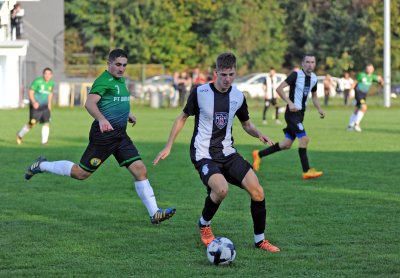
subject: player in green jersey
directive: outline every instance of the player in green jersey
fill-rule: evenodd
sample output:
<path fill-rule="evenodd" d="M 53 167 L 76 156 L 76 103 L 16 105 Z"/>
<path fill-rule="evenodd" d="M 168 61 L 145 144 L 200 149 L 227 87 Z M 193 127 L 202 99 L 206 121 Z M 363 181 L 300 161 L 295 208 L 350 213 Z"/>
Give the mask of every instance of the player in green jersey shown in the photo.
<path fill-rule="evenodd" d="M 27 133 L 38 123 L 43 124 L 42 129 L 42 144 L 47 144 L 49 136 L 50 128 L 49 124 L 51 115 L 51 107 L 53 95 L 54 82 L 52 79 L 53 73 L 50 68 L 45 68 L 43 71 L 43 76 L 35 79 L 32 83 L 29 90 L 30 110 L 29 121 L 22 128 L 17 134 L 16 143 L 21 145 L 22 141 L 22 137 Z"/>
<path fill-rule="evenodd" d="M 130 96 L 125 83 L 124 73 L 127 65 L 128 57 L 126 52 L 121 49 L 115 49 L 110 52 L 108 59 L 108 69 L 95 80 L 88 96 L 85 106 L 87 110 L 94 120 L 91 126 L 88 146 L 82 156 L 79 165 L 69 161 L 58 161 L 50 162 L 41 156 L 28 168 L 24 176 L 28 180 L 34 175 L 39 173 L 48 172 L 58 175 L 71 177 L 80 180 L 88 179 L 102 164 L 109 156 L 113 155 L 116 159 L 121 167 L 125 166 L 135 179 L 134 185 L 137 193 L 143 202 L 148 211 L 152 223 L 157 224 L 171 217 L 175 214 L 175 208 L 159 209 L 153 190 L 147 177 L 147 170 L 137 149 L 125 131 L 129 121 L 134 127 L 137 118 L 130 112 Z"/>
<path fill-rule="evenodd" d="M 358 73 L 356 80 L 352 85 L 352 89 L 355 89 L 355 95 L 356 105 L 355 109 L 350 118 L 348 127 L 347 131 L 354 131 L 361 132 L 360 123 L 365 114 L 367 110 L 366 98 L 369 90 L 373 83 L 379 83 L 383 86 L 383 80 L 381 76 L 374 74 L 374 66 L 371 64 L 367 64 L 365 72 Z"/>

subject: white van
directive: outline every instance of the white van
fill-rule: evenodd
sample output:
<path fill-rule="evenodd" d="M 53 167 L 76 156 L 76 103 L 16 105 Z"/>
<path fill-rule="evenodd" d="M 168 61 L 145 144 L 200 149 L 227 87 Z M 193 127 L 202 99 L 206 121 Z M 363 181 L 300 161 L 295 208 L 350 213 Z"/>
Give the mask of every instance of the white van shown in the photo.
<path fill-rule="evenodd" d="M 239 90 L 243 92 L 246 98 L 264 98 L 265 92 L 264 84 L 266 83 L 266 79 L 269 77 L 269 73 L 265 72 L 266 73 L 255 73 L 251 74 L 241 77 L 237 78 L 233 84 L 233 86 L 236 86 Z M 278 85 L 286 79 L 286 74 L 276 73 Z"/>

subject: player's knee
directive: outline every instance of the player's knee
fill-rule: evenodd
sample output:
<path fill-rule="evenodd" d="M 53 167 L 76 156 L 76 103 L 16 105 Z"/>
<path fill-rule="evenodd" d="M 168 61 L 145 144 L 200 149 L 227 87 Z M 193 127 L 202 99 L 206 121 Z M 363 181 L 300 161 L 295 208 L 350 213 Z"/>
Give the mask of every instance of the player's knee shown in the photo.
<path fill-rule="evenodd" d="M 71 177 L 78 180 L 84 180 L 91 176 L 92 173 L 84 170 L 77 165 L 74 165 L 72 168 L 71 173 Z"/>
<path fill-rule="evenodd" d="M 288 142 L 283 142 L 279 143 L 279 146 L 281 150 L 285 150 L 290 149 L 292 144 Z"/>
<path fill-rule="evenodd" d="M 260 201 L 264 200 L 264 193 L 263 189 L 261 185 L 260 185 L 256 187 L 250 192 L 251 194 L 251 199 L 255 201 Z"/>
<path fill-rule="evenodd" d="M 215 190 L 213 190 L 218 200 L 219 199 L 221 201 L 227 196 L 229 189 L 227 185 L 225 186 L 223 186 Z"/>

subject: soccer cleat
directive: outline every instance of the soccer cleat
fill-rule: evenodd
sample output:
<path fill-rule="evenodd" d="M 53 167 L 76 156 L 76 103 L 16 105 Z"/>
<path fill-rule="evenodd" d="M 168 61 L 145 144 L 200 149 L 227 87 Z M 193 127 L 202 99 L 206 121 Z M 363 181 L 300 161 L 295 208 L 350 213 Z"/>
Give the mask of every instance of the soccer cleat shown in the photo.
<path fill-rule="evenodd" d="M 279 248 L 273 245 L 267 240 L 263 240 L 257 243 L 255 243 L 255 247 L 266 251 L 269 252 L 279 252 L 280 250 Z"/>
<path fill-rule="evenodd" d="M 201 236 L 201 240 L 206 247 L 215 239 L 215 237 L 210 226 L 211 225 L 201 225 L 199 221 L 199 228 Z"/>
<path fill-rule="evenodd" d="M 267 125 L 267 121 L 265 120 L 263 120 L 262 123 L 263 125 Z"/>
<path fill-rule="evenodd" d="M 23 144 L 22 143 L 22 136 L 21 138 L 18 134 L 16 138 L 16 143 L 19 145 Z"/>
<path fill-rule="evenodd" d="M 152 224 L 159 224 L 164 221 L 170 218 L 176 213 L 176 209 L 174 208 L 168 208 L 166 209 L 160 209 L 151 217 L 150 218 Z"/>
<path fill-rule="evenodd" d="M 360 126 L 359 125 L 355 125 L 354 128 L 354 130 L 358 132 L 362 132 L 362 130 Z"/>
<path fill-rule="evenodd" d="M 276 119 L 275 122 L 277 125 L 281 125 L 282 124 L 280 120 L 278 119 Z"/>
<path fill-rule="evenodd" d="M 25 173 L 25 179 L 28 180 L 32 178 L 35 174 L 42 173 L 42 171 L 40 168 L 40 164 L 45 161 L 47 161 L 48 160 L 44 157 L 42 156 L 38 156 L 40 157 L 34 161 L 27 169 Z"/>
<path fill-rule="evenodd" d="M 347 131 L 354 131 L 354 128 L 352 126 L 348 126 Z"/>
<path fill-rule="evenodd" d="M 253 156 L 253 167 L 254 171 L 258 171 L 260 167 L 261 162 L 261 158 L 259 156 L 259 150 L 254 150 L 252 154 Z"/>
<path fill-rule="evenodd" d="M 323 172 L 322 171 L 318 171 L 314 168 L 310 168 L 307 172 L 303 173 L 303 179 L 308 179 L 315 178 L 319 177 L 323 175 Z"/>

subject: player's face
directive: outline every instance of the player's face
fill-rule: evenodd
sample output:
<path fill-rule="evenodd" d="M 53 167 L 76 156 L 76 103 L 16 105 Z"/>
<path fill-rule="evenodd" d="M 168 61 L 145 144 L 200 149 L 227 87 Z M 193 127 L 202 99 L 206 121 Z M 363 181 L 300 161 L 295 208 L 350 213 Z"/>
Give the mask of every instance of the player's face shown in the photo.
<path fill-rule="evenodd" d="M 43 74 L 43 79 L 46 81 L 44 82 L 48 82 L 52 77 L 52 72 L 48 70 L 46 70 Z"/>
<path fill-rule="evenodd" d="M 127 64 L 127 58 L 123 57 L 120 57 L 116 58 L 113 62 L 109 61 L 108 64 L 108 72 L 113 76 L 116 78 L 120 78 L 123 77 Z"/>
<path fill-rule="evenodd" d="M 315 56 L 308 56 L 304 57 L 302 64 L 303 69 L 307 74 L 311 74 L 314 70 L 316 66 L 316 60 Z"/>
<path fill-rule="evenodd" d="M 227 69 L 223 69 L 216 71 L 217 77 L 215 81 L 215 85 L 218 90 L 222 92 L 224 92 L 228 91 L 232 84 L 236 76 L 236 68 L 229 68 Z"/>
<path fill-rule="evenodd" d="M 366 73 L 369 74 L 373 73 L 374 71 L 374 66 L 372 65 L 368 65 L 366 68 Z"/>

